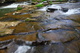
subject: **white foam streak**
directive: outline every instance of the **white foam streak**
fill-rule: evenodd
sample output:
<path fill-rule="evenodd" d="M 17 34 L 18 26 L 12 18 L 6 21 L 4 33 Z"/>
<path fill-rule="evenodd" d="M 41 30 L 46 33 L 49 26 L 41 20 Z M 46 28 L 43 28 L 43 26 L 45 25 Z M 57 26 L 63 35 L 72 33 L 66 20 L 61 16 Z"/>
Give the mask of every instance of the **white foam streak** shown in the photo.
<path fill-rule="evenodd" d="M 30 49 L 32 48 L 29 46 L 23 45 L 25 46 L 19 46 L 18 49 L 13 53 L 25 53 Z"/>
<path fill-rule="evenodd" d="M 48 7 L 49 8 L 60 9 L 61 9 L 61 6 L 53 4 L 54 5 L 47 6 L 40 9 L 38 10 L 41 11 L 46 11 Z"/>
<path fill-rule="evenodd" d="M 3 8 L 15 8 L 19 5 L 28 5 L 29 3 L 24 2 L 22 3 L 14 3 L 7 6 L 0 7 Z"/>
<path fill-rule="evenodd" d="M 80 13 L 80 8 L 76 8 L 78 9 L 69 9 L 68 12 L 64 12 L 60 11 L 59 12 L 64 15 L 69 15 L 76 14 Z"/>
<path fill-rule="evenodd" d="M 69 15 L 76 14 L 80 13 L 80 8 L 73 9 L 69 9 L 67 12 L 63 12 L 61 9 L 61 6 L 53 4 L 54 5 L 44 7 L 38 10 L 41 11 L 46 11 L 48 7 L 49 8 L 53 8 L 58 10 L 60 14 L 65 15 Z"/>

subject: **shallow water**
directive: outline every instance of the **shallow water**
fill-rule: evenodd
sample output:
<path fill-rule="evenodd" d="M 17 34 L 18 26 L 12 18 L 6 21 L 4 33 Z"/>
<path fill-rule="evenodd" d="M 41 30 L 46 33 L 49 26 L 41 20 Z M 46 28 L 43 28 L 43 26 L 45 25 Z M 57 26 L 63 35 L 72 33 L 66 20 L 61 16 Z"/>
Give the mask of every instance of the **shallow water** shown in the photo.
<path fill-rule="evenodd" d="M 42 9 L 38 9 L 42 11 L 43 11 L 40 16 L 39 18 L 38 16 L 35 18 L 35 16 L 31 17 L 36 19 L 37 19 L 38 22 L 34 21 L 35 22 L 26 22 L 22 21 L 22 22 L 15 26 L 9 26 L 5 27 L 5 26 L 3 27 L 10 29 L 14 29 L 13 34 L 10 34 L 6 36 L 2 36 L 0 39 L 0 44 L 1 42 L 0 46 L 0 53 L 79 53 L 80 51 L 80 38 L 79 40 L 80 36 L 80 14 L 77 13 L 80 13 L 80 7 L 78 8 L 67 10 L 69 11 L 65 13 L 57 10 L 57 11 L 49 13 L 45 12 L 45 6 L 43 10 L 43 7 Z M 18 15 L 12 16 L 9 18 L 15 18 L 15 17 L 19 19 L 16 21 L 21 21 L 19 20 L 23 17 L 28 17 L 30 16 L 26 16 L 28 14 L 25 14 L 25 16 Z M 4 41 L 6 40 L 12 40 L 10 41 Z M 1 49 L 2 45 L 3 47 L 3 49 Z M 15 6 L 16 8 L 17 3 Z M 40 20 L 42 22 L 39 22 Z M 1 27 L 3 25 L 2 23 Z M 18 17 L 20 16 L 21 18 Z M 34 13 L 32 14 L 34 15 Z M 24 20 L 23 18 L 22 20 Z M 4 22 L 3 20 L 2 22 Z M 7 22 L 6 20 L 5 22 Z M 9 22 L 11 22 L 10 20 Z M 15 22 L 15 19 L 14 20 Z"/>

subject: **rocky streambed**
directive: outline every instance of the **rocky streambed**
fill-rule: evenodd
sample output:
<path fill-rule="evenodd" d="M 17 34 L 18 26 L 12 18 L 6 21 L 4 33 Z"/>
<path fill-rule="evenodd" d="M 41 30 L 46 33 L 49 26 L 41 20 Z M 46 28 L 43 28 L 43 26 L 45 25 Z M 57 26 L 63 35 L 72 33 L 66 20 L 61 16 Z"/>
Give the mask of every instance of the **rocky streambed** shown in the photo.
<path fill-rule="evenodd" d="M 2 17 L 0 17 L 0 53 L 80 53 L 80 13 L 74 13 L 70 14 L 66 15 L 68 14 L 62 14 L 66 12 L 63 12 L 63 13 L 59 10 L 57 10 L 53 12 L 49 12 L 38 10 L 37 7 L 36 7 L 33 5 L 21 5 L 21 7 L 25 7 L 21 10 L 19 10 L 12 12 L 4 14 L 6 15 Z M 65 5 L 65 7 L 68 7 L 69 8 L 73 6 L 77 5 L 78 8 L 80 8 L 78 5 L 78 3 L 74 3 L 74 5 L 73 5 L 69 3 L 69 4 L 68 3 L 67 6 L 65 4 L 59 4 L 56 5 L 61 5 L 63 8 L 63 5 Z M 70 6 L 68 6 L 68 5 L 72 5 Z M 80 12 L 80 10 L 77 11 Z M 68 11 L 71 12 L 73 11 Z M 71 9 L 73 9 L 72 7 Z M 77 9 L 76 7 L 75 9 Z"/>

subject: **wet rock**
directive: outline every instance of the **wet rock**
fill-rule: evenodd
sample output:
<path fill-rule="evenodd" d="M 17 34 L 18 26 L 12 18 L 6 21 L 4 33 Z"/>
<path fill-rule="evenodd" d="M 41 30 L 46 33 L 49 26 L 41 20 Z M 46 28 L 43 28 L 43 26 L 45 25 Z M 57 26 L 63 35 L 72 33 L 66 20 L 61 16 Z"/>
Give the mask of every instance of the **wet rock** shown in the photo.
<path fill-rule="evenodd" d="M 38 20 L 36 19 L 32 19 L 28 18 L 24 20 L 27 22 L 30 22 L 28 21 L 34 22 Z"/>
<path fill-rule="evenodd" d="M 66 42 L 70 41 L 74 39 L 78 39 L 80 37 L 79 34 L 74 31 L 68 30 L 63 30 L 59 29 L 57 30 L 53 30 L 47 31 L 44 33 L 42 33 L 42 36 L 47 39 L 52 41 L 53 43 L 60 42 Z"/>
<path fill-rule="evenodd" d="M 25 20 L 26 18 L 30 18 L 32 16 L 30 14 L 26 14 L 24 15 L 11 15 L 5 16 L 0 18 L 1 21 L 4 21 L 6 19 L 19 20 Z M 9 20 L 9 21 L 10 21 L 11 20 Z"/>
<path fill-rule="evenodd" d="M 63 8 L 61 9 L 63 12 L 67 12 L 68 10 L 68 8 Z"/>
<path fill-rule="evenodd" d="M 20 7 L 24 9 L 20 10 L 17 11 L 23 13 L 32 12 L 38 8 L 34 6 L 36 5 L 20 5 L 16 8 Z"/>
<path fill-rule="evenodd" d="M 80 30 L 80 26 L 76 27 L 75 28 L 75 29 Z"/>
<path fill-rule="evenodd" d="M 78 2 L 78 0 L 70 0 L 67 2 L 74 3 Z"/>
<path fill-rule="evenodd" d="M 39 3 L 37 2 L 32 2 L 31 5 L 35 5 Z"/>
<path fill-rule="evenodd" d="M 1 33 L 3 28 L 6 32 L 6 29 L 9 29 L 14 30 L 12 34 L 13 34 L 15 35 L 10 35 L 4 36 L 0 38 L 0 41 L 4 41 L 12 39 L 14 39 L 13 42 L 15 43 L 10 43 L 8 47 L 7 45 L 7 49 L 3 51 L 4 50 L 0 50 L 0 52 L 7 53 L 12 53 L 12 52 L 14 53 L 15 51 L 19 51 L 17 50 L 19 46 L 24 46 L 25 44 L 25 47 L 28 45 L 33 47 L 31 48 L 26 52 L 31 53 L 78 53 L 80 52 L 80 48 L 79 44 L 80 45 L 79 43 L 80 41 L 76 41 L 79 40 L 80 36 L 79 33 L 80 35 L 80 29 L 79 31 L 80 27 L 79 18 L 76 14 L 75 16 L 71 15 L 69 16 L 71 17 L 67 16 L 62 16 L 61 18 L 59 13 L 59 17 L 55 18 L 57 17 L 53 17 L 56 16 L 55 13 L 48 13 L 50 14 L 46 13 L 45 14 L 42 12 L 33 12 L 30 14 L 24 14 L 26 15 L 19 14 L 19 13 L 23 13 L 28 11 L 24 11 L 27 9 L 23 10 L 23 8 L 21 12 L 20 10 L 15 12 L 13 12 L 17 14 L 13 15 L 13 13 L 10 14 L 6 15 L 6 19 L 7 18 L 12 18 L 24 21 L 25 19 L 29 19 L 33 20 L 36 19 L 38 21 L 44 20 L 41 22 L 21 22 L 16 25 L 14 24 L 12 25 L 11 21 L 7 23 L 10 23 L 10 25 L 6 24 L 9 26 L 6 26 L 5 22 L 4 24 L 0 24 L 1 26 Z M 0 19 L 5 19 L 5 17 L 2 18 L 2 16 Z M 26 8 L 26 5 L 25 7 L 23 6 L 20 7 Z M 45 16 L 48 14 L 50 16 Z M 21 51 L 25 49 L 23 47 L 23 49 Z M 5 45 L 7 44 L 2 44 Z M 28 7 L 30 8 L 32 7 Z M 32 9 L 28 9 L 30 10 Z M 16 12 L 20 12 L 18 13 Z M 74 17 L 76 18 L 73 18 Z"/>
<path fill-rule="evenodd" d="M 66 48 L 65 53 L 79 53 L 80 51 L 80 40 L 75 40 L 77 41 L 74 41 L 67 45 L 67 50 Z"/>
<path fill-rule="evenodd" d="M 18 12 L 14 12 L 16 13 L 13 13 L 13 15 L 20 15 L 22 13 Z"/>
<path fill-rule="evenodd" d="M 5 14 L 6 16 L 11 15 L 20 15 L 29 14 L 33 12 L 38 8 L 34 6 L 36 5 L 18 5 L 17 10 L 13 12 L 7 13 Z M 18 10 L 18 8 L 21 8 L 21 10 Z"/>
<path fill-rule="evenodd" d="M 49 20 L 50 22 L 43 23 L 42 26 L 44 29 L 48 29 L 59 28 L 65 28 L 66 26 L 71 27 L 80 26 L 80 24 L 71 20 L 53 20 L 55 21 Z M 75 25 L 74 26 L 74 24 L 75 24 Z"/>
<path fill-rule="evenodd" d="M 57 44 L 47 45 L 43 45 L 34 47 L 35 50 L 32 52 L 37 53 L 64 53 L 65 48 L 63 44 L 61 43 Z"/>
<path fill-rule="evenodd" d="M 36 8 L 35 5 L 18 5 L 18 7 L 27 8 Z"/>
<path fill-rule="evenodd" d="M 73 15 L 69 16 L 70 19 L 77 22 L 80 22 L 79 20 L 80 20 L 79 16 L 80 18 L 80 15 L 78 13 L 77 15 Z"/>
<path fill-rule="evenodd" d="M 6 50 L 0 50 L 0 53 L 6 53 Z"/>
<path fill-rule="evenodd" d="M 62 9 L 61 6 L 57 6 L 59 5 L 55 6 L 57 5 L 52 5 L 47 8 L 47 12 L 53 12 L 57 10 L 61 10 Z"/>
<path fill-rule="evenodd" d="M 34 41 L 36 42 L 32 42 L 32 46 L 36 46 L 45 45 L 49 45 L 50 43 L 50 41 L 40 41 L 42 42 Z"/>
<path fill-rule="evenodd" d="M 16 27 L 10 27 L 10 29 L 14 29 L 14 32 L 12 33 L 16 33 L 27 32 L 34 32 L 35 31 L 33 27 L 32 29 L 32 26 L 30 26 L 26 23 L 25 22 L 23 23 L 18 24 Z"/>
<path fill-rule="evenodd" d="M 6 0 L 1 0 L 0 4 L 1 3 L 4 3 L 5 1 Z"/>
<path fill-rule="evenodd" d="M 7 49 L 8 44 L 9 44 L 13 41 L 11 40 L 8 40 L 4 41 L 0 41 L 0 50 Z"/>
<path fill-rule="evenodd" d="M 38 11 L 34 11 L 36 12 L 31 13 L 32 18 L 39 18 L 43 17 L 44 13 L 45 12 Z"/>
<path fill-rule="evenodd" d="M 8 40 L 15 39 L 18 37 L 14 35 L 6 35 L 8 36 L 0 37 L 0 41 L 4 41 Z"/>
<path fill-rule="evenodd" d="M 23 37 L 21 37 L 22 40 L 27 41 L 32 41 L 32 42 L 37 40 L 37 33 L 32 33 L 34 34 L 27 35 L 23 35 Z M 27 43 L 27 42 L 26 41 L 26 43 Z"/>
<path fill-rule="evenodd" d="M 17 33 L 30 32 L 34 32 L 39 30 L 43 30 L 43 29 L 40 25 L 40 23 L 36 22 L 26 22 L 28 23 L 24 22 L 19 24 L 15 27 L 10 27 L 10 29 L 14 29 L 14 32 L 12 33 Z"/>
<path fill-rule="evenodd" d="M 1 28 L 7 27 L 14 26 L 18 25 L 20 22 L 21 21 L 14 21 L 10 22 L 0 22 Z"/>
<path fill-rule="evenodd" d="M 44 4 L 45 6 L 50 4 L 47 2 L 43 2 L 43 6 Z"/>
<path fill-rule="evenodd" d="M 57 10 L 58 9 L 49 8 L 45 11 L 49 12 L 53 12 Z"/>
<path fill-rule="evenodd" d="M 7 48 L 6 53 L 8 53 L 15 52 L 17 49 L 19 45 L 15 44 L 14 40 L 13 42 L 9 44 L 8 49 Z"/>
<path fill-rule="evenodd" d="M 0 34 L 1 36 L 9 34 L 12 34 L 13 33 L 13 29 L 9 29 L 8 27 L 15 26 L 19 24 L 20 22 L 21 21 L 17 21 L 15 22 L 0 22 L 0 27 L 1 25 L 0 30 Z"/>
<path fill-rule="evenodd" d="M 55 19 L 62 20 L 73 20 L 75 22 L 80 22 L 79 20 L 80 20 L 79 16 L 80 18 L 80 15 L 78 14 L 74 15 L 76 14 L 68 16 L 59 16 L 55 17 Z"/>
<path fill-rule="evenodd" d="M 80 8 L 79 4 L 80 6 L 80 2 L 76 2 L 78 3 L 71 3 L 59 4 L 61 6 L 65 8 L 72 9 L 76 8 Z"/>
<path fill-rule="evenodd" d="M 17 2 L 29 1 L 30 0 L 14 0 Z"/>
<path fill-rule="evenodd" d="M 0 29 L 1 30 L 0 35 L 1 36 L 7 35 L 8 34 L 12 34 L 13 30 L 11 29 Z"/>

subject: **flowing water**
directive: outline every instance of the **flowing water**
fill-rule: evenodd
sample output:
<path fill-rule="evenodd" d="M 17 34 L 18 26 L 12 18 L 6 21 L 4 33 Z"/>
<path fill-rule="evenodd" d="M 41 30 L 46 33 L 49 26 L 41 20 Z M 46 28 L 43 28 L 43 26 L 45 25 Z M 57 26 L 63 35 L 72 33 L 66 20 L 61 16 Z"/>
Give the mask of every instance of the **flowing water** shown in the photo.
<path fill-rule="evenodd" d="M 25 53 L 30 49 L 32 48 L 30 46 L 22 45 L 24 46 L 19 46 L 18 49 L 13 53 Z"/>
<path fill-rule="evenodd" d="M 28 5 L 30 3 L 24 2 L 20 3 L 13 3 L 9 5 L 1 7 L 0 8 L 15 8 L 19 5 Z"/>
<path fill-rule="evenodd" d="M 38 22 L 23 22 L 19 24 L 16 26 L 12 26 L 8 27 L 11 29 L 15 29 L 13 33 L 15 33 L 10 35 L 4 36 L 3 35 L 0 39 L 0 44 L 1 42 L 0 47 L 0 53 L 80 53 L 80 7 L 76 6 L 79 8 L 69 8 L 73 6 L 75 5 L 70 4 L 67 5 L 72 5 L 72 6 L 68 6 L 69 10 L 66 12 L 64 12 L 59 9 L 61 9 L 60 5 L 61 6 L 65 5 L 66 7 L 66 4 L 60 4 L 58 5 L 59 4 L 55 5 L 47 6 L 37 10 L 38 11 L 43 11 L 40 17 L 38 16 L 37 18 Z M 24 5 L 28 3 L 13 3 L 13 4 L 6 6 L 1 7 L 2 9 L 7 8 L 16 8 L 19 4 L 21 5 L 23 4 Z M 54 12 L 46 12 L 46 9 L 49 7 L 54 7 L 59 10 L 57 10 Z M 3 46 L 2 48 L 4 49 L 1 49 L 1 47 L 2 45 Z M 1 25 L 1 26 L 3 25 L 3 27 L 5 23 Z M 6 40 L 10 40 L 11 41 L 6 41 Z M 32 14 L 35 15 L 35 14 L 36 13 Z M 77 3 L 74 4 L 76 5 Z M 36 14 L 37 16 L 37 13 Z M 8 22 L 9 24 L 9 21 Z"/>
<path fill-rule="evenodd" d="M 0 13 L 1 11 L 0 16 L 0 17 L 4 16 L 4 14 L 15 11 L 18 5 L 28 5 L 30 3 L 25 2 L 22 2 L 18 3 L 13 3 L 8 5 L 4 5 L 0 7 Z"/>

